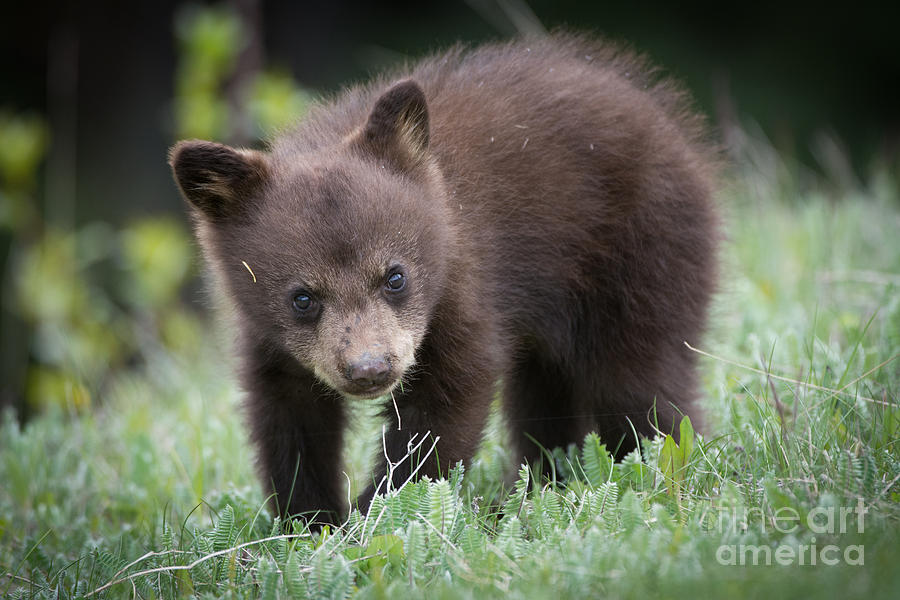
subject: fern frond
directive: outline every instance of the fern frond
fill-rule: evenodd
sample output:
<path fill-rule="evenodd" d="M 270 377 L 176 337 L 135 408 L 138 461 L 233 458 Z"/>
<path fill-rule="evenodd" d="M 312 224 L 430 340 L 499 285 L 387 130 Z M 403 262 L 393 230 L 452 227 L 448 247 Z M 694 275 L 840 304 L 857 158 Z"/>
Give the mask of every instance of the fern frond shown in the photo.
<path fill-rule="evenodd" d="M 609 452 L 607 450 L 605 444 L 601 443 L 600 438 L 594 431 L 585 436 L 582 448 L 581 461 L 585 476 L 590 484 L 596 487 L 610 479 L 612 472 L 613 462 Z"/>
<path fill-rule="evenodd" d="M 231 505 L 226 505 L 224 509 L 222 510 L 217 523 L 214 529 L 212 537 L 214 551 L 217 551 L 232 547 L 237 535 L 234 525 L 234 511 Z"/>

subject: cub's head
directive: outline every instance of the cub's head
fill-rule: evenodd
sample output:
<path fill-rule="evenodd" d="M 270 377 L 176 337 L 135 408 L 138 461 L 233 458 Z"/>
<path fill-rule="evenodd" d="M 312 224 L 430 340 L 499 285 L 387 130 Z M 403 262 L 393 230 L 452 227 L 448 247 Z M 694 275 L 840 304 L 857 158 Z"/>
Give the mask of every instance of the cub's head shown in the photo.
<path fill-rule="evenodd" d="M 416 83 L 407 80 L 392 87 L 375 102 L 368 115 L 354 132 L 309 150 L 277 142 L 269 152 L 242 150 L 204 141 L 182 141 L 171 150 L 170 161 L 176 180 L 194 215 L 198 238 L 218 281 L 218 291 L 229 296 L 246 339 L 262 348 L 287 354 L 337 392 L 354 397 L 376 397 L 387 393 L 414 364 L 416 350 L 425 336 L 432 311 L 443 290 L 453 235 L 440 174 L 429 152 L 429 122 L 425 96 Z"/>

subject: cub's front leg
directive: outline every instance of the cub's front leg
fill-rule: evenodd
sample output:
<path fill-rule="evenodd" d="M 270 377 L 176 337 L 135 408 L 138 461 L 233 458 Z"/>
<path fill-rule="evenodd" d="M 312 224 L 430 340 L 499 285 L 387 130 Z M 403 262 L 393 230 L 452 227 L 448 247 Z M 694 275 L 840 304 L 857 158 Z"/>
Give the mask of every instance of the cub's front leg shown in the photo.
<path fill-rule="evenodd" d="M 284 518 L 293 517 L 312 523 L 338 524 L 346 515 L 346 500 L 341 472 L 342 441 L 346 420 L 344 402 L 339 395 L 316 380 L 314 376 L 286 357 L 270 357 L 256 357 L 245 365 L 244 381 L 248 393 L 246 403 L 252 441 L 256 448 L 260 475 L 265 489 L 271 491 L 270 506 Z"/>
<path fill-rule="evenodd" d="M 355 506 L 366 512 L 375 494 L 387 492 L 389 475 L 391 489 L 397 489 L 409 479 L 426 475 L 433 479 L 448 476 L 450 469 L 460 461 L 467 464 L 478 449 L 489 413 L 497 374 L 497 351 L 495 339 L 485 323 L 467 319 L 459 313 L 453 313 L 452 327 L 445 327 L 449 321 L 440 314 L 432 323 L 431 330 L 417 353 L 415 373 L 403 386 L 393 389 L 393 401 L 388 401 L 383 413 L 387 423 L 381 452 L 369 486 L 356 500 Z M 409 457 L 410 446 L 418 446 Z M 394 466 L 388 469 L 388 460 Z"/>

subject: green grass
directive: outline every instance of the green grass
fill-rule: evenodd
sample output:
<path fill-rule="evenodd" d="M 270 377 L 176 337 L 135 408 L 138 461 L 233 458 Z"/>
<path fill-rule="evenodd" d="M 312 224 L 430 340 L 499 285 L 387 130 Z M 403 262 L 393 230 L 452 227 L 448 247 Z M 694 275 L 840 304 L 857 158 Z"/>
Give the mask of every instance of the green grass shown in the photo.
<path fill-rule="evenodd" d="M 741 176 L 723 198 L 728 224 L 722 283 L 710 332 L 701 348 L 708 430 L 689 447 L 659 437 L 614 466 L 597 438 L 589 437 L 582 447 L 556 451 L 558 485 L 535 482 L 523 470 L 513 490 L 501 491 L 506 457 L 496 423 L 476 460 L 463 477 L 457 470 L 448 481 L 416 483 L 387 498 L 376 499 L 369 515 L 353 514 L 344 527 L 312 535 L 297 526 L 287 535 L 266 511 L 242 425 L 239 398 L 216 339 L 201 340 L 195 355 L 155 355 L 142 375 L 121 375 L 90 408 L 58 401 L 21 429 L 8 414 L 0 429 L 0 597 L 360 597 L 533 598 L 636 597 L 797 597 L 888 598 L 900 588 L 900 361 L 900 303 L 900 199 L 896 180 L 876 175 L 865 191 L 824 194 L 798 191 L 791 178 L 761 177 L 758 170 Z M 377 430 L 362 416 L 346 459 L 354 484 L 365 477 Z M 773 552 L 773 565 L 727 565 L 727 560 L 766 546 Z M 778 564 L 775 557 L 815 545 L 818 565 Z M 855 509 L 860 501 L 867 510 L 861 532 L 853 512 L 840 532 L 840 509 Z M 839 520 L 831 529 L 823 520 L 832 508 Z"/>

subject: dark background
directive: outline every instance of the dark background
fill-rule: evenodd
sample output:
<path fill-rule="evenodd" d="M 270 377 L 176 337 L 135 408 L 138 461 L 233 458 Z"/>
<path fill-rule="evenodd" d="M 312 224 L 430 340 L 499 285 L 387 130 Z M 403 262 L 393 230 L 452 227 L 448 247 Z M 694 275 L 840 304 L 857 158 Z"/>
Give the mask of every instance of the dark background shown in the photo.
<path fill-rule="evenodd" d="M 896 3 L 799 4 L 783 2 L 685 4 L 661 1 L 639 3 L 532 0 L 527 4 L 545 27 L 566 26 L 594 31 L 631 44 L 689 85 L 702 108 L 718 122 L 726 118 L 761 127 L 776 148 L 815 169 L 827 170 L 817 151 L 823 132 L 839 142 L 861 181 L 876 158 L 896 165 L 900 128 L 897 93 L 900 76 Z M 117 223 L 129 215 L 182 209 L 165 165 L 166 150 L 173 140 L 170 112 L 176 56 L 172 30 L 177 3 L 170 0 L 63 2 L 34 1 L 6 3 L 0 23 L 0 107 L 17 112 L 32 110 L 47 116 L 53 136 L 47 168 L 58 167 L 46 184 L 60 194 L 74 194 L 66 204 L 75 207 L 78 223 L 97 218 Z M 504 37 L 516 31 L 500 5 L 518 6 L 514 1 L 474 0 L 468 2 L 259 2 L 263 61 L 288 68 L 302 86 L 327 93 L 405 57 L 414 57 L 460 40 L 470 42 Z"/>

